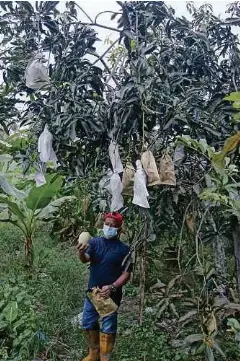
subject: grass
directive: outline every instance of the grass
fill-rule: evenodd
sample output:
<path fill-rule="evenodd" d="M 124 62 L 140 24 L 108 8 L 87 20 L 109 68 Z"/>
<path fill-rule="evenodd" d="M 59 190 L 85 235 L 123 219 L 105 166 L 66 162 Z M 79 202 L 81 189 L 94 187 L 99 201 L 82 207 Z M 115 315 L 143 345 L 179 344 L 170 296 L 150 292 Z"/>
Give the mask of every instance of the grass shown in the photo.
<path fill-rule="evenodd" d="M 14 227 L 0 223 L 0 230 L 1 234 L 0 245 L 1 262 L 0 267 L 0 281 L 15 276 L 20 277 L 27 285 L 29 292 L 34 295 L 36 302 L 36 310 L 38 329 L 48 341 L 43 353 L 38 355 L 40 361 L 75 361 L 80 360 L 86 352 L 86 346 L 83 334 L 78 327 L 72 325 L 71 320 L 82 311 L 85 290 L 88 271 L 87 266 L 80 263 L 76 255 L 75 247 L 71 247 L 67 244 L 62 244 L 50 238 L 47 230 L 39 232 L 34 242 L 34 249 L 35 259 L 34 266 L 31 271 L 24 268 L 24 248 L 21 235 Z M 170 347 L 170 338 L 158 330 L 154 325 L 154 321 L 147 316 L 143 326 L 139 326 L 137 322 L 138 310 L 137 299 L 137 289 L 131 285 L 127 285 L 125 292 L 125 297 L 119 319 L 119 332 L 114 354 L 114 361 L 192 361 L 192 359 Z M 33 361 L 31 360 L 23 360 L 18 358 L 17 361 Z"/>
<path fill-rule="evenodd" d="M 54 361 L 64 356 L 66 360 L 76 360 L 80 358 L 83 350 L 83 339 L 79 329 L 73 328 L 71 324 L 72 317 L 81 312 L 84 295 L 86 275 L 87 268 L 81 264 L 78 259 L 74 247 L 69 247 L 49 238 L 46 233 L 41 233 L 37 235 L 34 244 L 34 248 L 35 260 L 33 269 L 31 271 L 24 269 L 24 263 L 23 244 L 21 240 L 21 235 L 15 228 L 0 224 L 1 239 L 0 244 L 0 254 L 3 255 L 0 267 L 0 280 L 7 280 L 8 277 L 21 275 L 35 296 L 37 301 L 37 315 L 39 330 L 45 334 L 49 340 L 48 351 L 49 361 Z"/>

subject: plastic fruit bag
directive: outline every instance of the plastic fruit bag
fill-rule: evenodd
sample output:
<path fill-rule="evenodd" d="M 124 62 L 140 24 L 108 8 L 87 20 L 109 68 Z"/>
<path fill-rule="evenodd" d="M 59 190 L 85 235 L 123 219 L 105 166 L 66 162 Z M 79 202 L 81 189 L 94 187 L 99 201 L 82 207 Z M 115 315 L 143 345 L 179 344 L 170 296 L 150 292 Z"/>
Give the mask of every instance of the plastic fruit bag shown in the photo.
<path fill-rule="evenodd" d="M 123 194 L 126 195 L 132 195 L 133 193 L 134 178 L 135 172 L 134 168 L 131 163 L 128 162 L 125 167 L 123 173 L 122 181 L 123 187 Z"/>
<path fill-rule="evenodd" d="M 160 162 L 160 184 L 163 185 L 167 185 L 176 186 L 176 178 L 174 170 L 174 165 L 172 159 L 168 154 L 164 154 L 161 159 Z"/>
<path fill-rule="evenodd" d="M 43 65 L 44 60 L 43 56 L 40 54 L 36 55 L 36 56 L 29 60 L 25 72 L 26 86 L 34 90 L 38 90 L 38 89 L 42 88 L 49 83 L 50 77 L 49 79 L 47 68 Z"/>
<path fill-rule="evenodd" d="M 45 184 L 46 182 L 45 176 L 44 175 L 42 171 L 37 171 L 35 175 L 36 188 L 37 187 L 39 187 Z"/>
<path fill-rule="evenodd" d="M 56 162 L 57 160 L 56 155 L 52 147 L 52 141 L 53 137 L 51 133 L 48 129 L 48 127 L 46 124 L 44 130 L 41 134 L 38 140 L 38 151 L 40 154 L 40 160 L 45 163 L 49 161 L 51 161 Z"/>
<path fill-rule="evenodd" d="M 181 164 L 181 163 L 183 160 L 185 156 L 184 147 L 184 145 L 180 145 L 176 147 L 175 150 L 173 158 L 173 162 L 176 164 Z"/>
<path fill-rule="evenodd" d="M 123 166 L 120 157 L 119 153 L 119 149 L 118 145 L 115 141 L 111 141 L 110 145 L 109 146 L 109 155 L 111 162 L 113 170 L 113 172 L 118 173 L 122 173 L 123 171 Z"/>
<path fill-rule="evenodd" d="M 147 197 L 148 198 L 149 195 L 146 185 L 147 181 L 147 177 L 145 172 L 142 167 L 141 161 L 137 159 L 136 163 L 137 171 L 136 169 L 134 184 L 134 193 L 133 204 L 135 204 L 141 207 L 146 208 L 150 208 Z"/>
<path fill-rule="evenodd" d="M 110 208 L 111 212 L 116 212 L 123 208 L 123 197 L 121 193 L 122 193 L 123 187 L 121 180 L 121 179 L 118 173 L 113 173 L 113 174 L 110 179 L 110 186 L 112 198 L 111 201 L 111 206 Z"/>
<path fill-rule="evenodd" d="M 148 186 L 152 186 L 160 184 L 160 179 L 156 163 L 152 152 L 148 150 L 143 153 L 141 157 L 141 161 L 143 168 L 145 171 L 147 175 L 148 181 Z"/>
<path fill-rule="evenodd" d="M 99 292 L 101 290 L 97 287 L 94 287 L 93 289 L 87 292 L 87 295 L 89 299 L 95 308 L 98 313 L 100 317 L 104 317 L 109 315 L 117 311 L 118 307 L 115 303 L 110 297 L 106 298 L 103 298 Z"/>
<path fill-rule="evenodd" d="M 111 191 L 110 182 L 111 176 L 112 178 L 113 173 L 111 169 L 108 169 L 107 175 L 103 176 L 99 182 L 99 190 L 101 194 L 105 192 L 104 191 L 105 189 L 108 193 L 112 194 Z"/>

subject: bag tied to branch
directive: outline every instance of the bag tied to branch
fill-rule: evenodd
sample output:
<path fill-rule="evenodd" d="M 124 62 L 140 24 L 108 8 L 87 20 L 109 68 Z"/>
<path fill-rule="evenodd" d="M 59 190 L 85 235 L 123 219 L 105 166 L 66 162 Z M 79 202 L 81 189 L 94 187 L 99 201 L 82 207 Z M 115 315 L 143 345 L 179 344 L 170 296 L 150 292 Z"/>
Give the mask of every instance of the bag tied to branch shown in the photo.
<path fill-rule="evenodd" d="M 39 137 L 38 142 L 38 151 L 40 154 L 40 160 L 45 163 L 49 161 L 56 162 L 57 160 L 56 155 L 52 147 L 52 143 L 53 137 L 51 133 L 48 129 L 48 127 L 49 126 L 45 125 L 44 130 Z"/>
<path fill-rule="evenodd" d="M 123 171 L 123 166 L 120 157 L 119 152 L 119 148 L 118 144 L 114 141 L 111 141 L 111 142 L 109 146 L 109 155 L 111 162 L 113 170 L 113 172 L 118 173 L 122 173 Z"/>
<path fill-rule="evenodd" d="M 123 173 L 122 183 L 123 185 L 123 194 L 126 195 L 132 195 L 133 193 L 134 178 L 135 172 L 134 168 L 131 163 L 128 162 L 125 167 Z"/>
<path fill-rule="evenodd" d="M 165 185 L 176 186 L 176 178 L 174 170 L 174 165 L 172 159 L 169 154 L 164 154 L 161 159 L 160 162 L 160 167 L 159 171 L 160 175 L 160 183 L 161 185 Z"/>
<path fill-rule="evenodd" d="M 42 171 L 38 171 L 35 173 L 35 177 L 36 187 L 39 187 L 45 184 L 46 184 L 46 180 L 43 172 Z"/>
<path fill-rule="evenodd" d="M 148 186 L 152 186 L 160 184 L 160 179 L 156 163 L 152 152 L 148 150 L 144 152 L 141 157 L 141 161 L 143 168 L 147 175 L 147 184 Z"/>
<path fill-rule="evenodd" d="M 29 60 L 25 72 L 26 86 L 34 90 L 38 90 L 38 89 L 42 88 L 48 84 L 50 79 L 48 75 L 47 69 L 44 65 L 43 62 L 44 60 L 42 55 L 40 54 L 39 54 Z"/>
<path fill-rule="evenodd" d="M 144 208 L 150 208 L 149 204 L 147 199 L 149 195 L 146 185 L 147 181 L 147 177 L 145 172 L 142 167 L 141 161 L 137 159 L 136 164 L 137 169 L 135 173 L 134 184 L 134 191 L 133 204 L 137 205 Z"/>
<path fill-rule="evenodd" d="M 113 173 L 113 174 L 110 179 L 110 186 L 112 198 L 111 201 L 111 206 L 110 208 L 111 212 L 116 212 L 123 208 L 123 198 L 122 194 L 123 186 L 121 180 L 121 179 L 118 173 Z"/>

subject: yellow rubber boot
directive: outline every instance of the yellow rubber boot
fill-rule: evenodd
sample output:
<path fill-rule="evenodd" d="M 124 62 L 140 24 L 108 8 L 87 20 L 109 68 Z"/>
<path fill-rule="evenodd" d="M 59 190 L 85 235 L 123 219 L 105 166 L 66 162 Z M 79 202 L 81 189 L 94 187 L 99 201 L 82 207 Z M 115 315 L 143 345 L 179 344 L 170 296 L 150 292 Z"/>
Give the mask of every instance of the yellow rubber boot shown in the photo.
<path fill-rule="evenodd" d="M 103 361 L 109 361 L 111 358 L 112 352 L 114 347 L 116 335 L 114 334 L 110 334 L 100 333 L 100 360 Z"/>
<path fill-rule="evenodd" d="M 97 330 L 88 330 L 87 332 L 86 330 L 88 342 L 89 352 L 88 356 L 83 359 L 82 361 L 99 361 L 100 359 L 99 338 L 99 331 Z"/>

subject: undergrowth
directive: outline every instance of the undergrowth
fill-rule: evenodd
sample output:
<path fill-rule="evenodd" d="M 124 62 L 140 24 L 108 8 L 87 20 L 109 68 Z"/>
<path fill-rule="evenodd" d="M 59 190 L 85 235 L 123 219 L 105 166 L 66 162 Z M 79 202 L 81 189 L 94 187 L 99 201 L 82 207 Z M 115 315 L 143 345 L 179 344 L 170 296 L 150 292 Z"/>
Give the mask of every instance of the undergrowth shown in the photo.
<path fill-rule="evenodd" d="M 24 269 L 24 248 L 20 233 L 11 227 L 0 224 L 1 237 L 0 242 L 0 252 L 2 259 L 0 266 L 0 284 L 1 290 L 10 286 L 14 289 L 12 295 L 5 295 L 4 302 L 8 304 L 8 325 L 4 324 L 5 328 L 0 324 L 0 359 L 4 361 L 32 361 L 36 359 L 43 361 L 77 361 L 86 354 L 87 348 L 84 337 L 78 325 L 73 326 L 72 321 L 82 310 L 88 272 L 87 266 L 80 263 L 76 255 L 75 247 L 71 247 L 66 243 L 62 243 L 50 238 L 47 230 L 39 232 L 34 242 L 35 261 L 32 270 Z M 125 297 L 119 319 L 119 332 L 114 353 L 114 361 L 143 361 L 147 360 L 156 361 L 193 361 L 191 357 L 171 346 L 171 337 L 165 334 L 156 327 L 153 319 L 146 315 L 143 325 L 139 326 L 137 320 L 138 316 L 137 312 L 138 292 L 137 288 L 130 284 L 125 288 Z M 230 346 L 227 353 L 232 361 L 237 352 Z M 23 345 L 19 347 L 19 341 L 23 340 Z M 202 358 L 195 358 L 196 361 L 202 361 Z M 12 320 L 12 310 L 15 314 Z M 16 323 L 20 326 L 15 329 Z"/>

